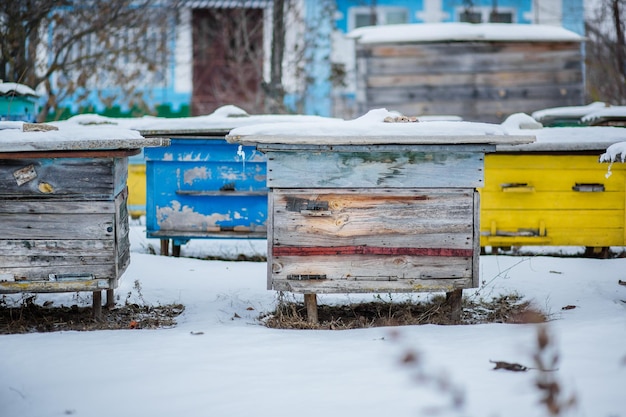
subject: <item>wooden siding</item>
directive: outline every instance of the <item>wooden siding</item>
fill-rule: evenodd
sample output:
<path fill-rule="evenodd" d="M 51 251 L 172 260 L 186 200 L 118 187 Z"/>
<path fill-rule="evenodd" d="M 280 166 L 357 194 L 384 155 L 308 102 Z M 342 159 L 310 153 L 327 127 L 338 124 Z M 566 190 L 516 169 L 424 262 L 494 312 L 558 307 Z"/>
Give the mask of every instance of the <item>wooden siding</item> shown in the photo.
<path fill-rule="evenodd" d="M 270 187 L 285 188 L 302 186 L 304 177 L 309 187 L 331 188 L 338 187 L 350 187 L 357 183 L 361 187 L 395 187 L 400 188 L 423 187 L 481 187 L 483 183 L 483 153 L 473 152 L 461 146 L 444 148 L 436 146 L 410 147 L 370 147 L 366 149 L 353 146 L 331 152 L 325 151 L 302 152 L 296 159 L 291 152 L 272 152 L 267 162 L 267 182 Z"/>
<path fill-rule="evenodd" d="M 362 189 L 273 189 L 269 197 L 272 216 L 269 268 L 271 288 L 296 292 L 394 292 L 443 291 L 472 287 L 477 250 L 475 201 L 477 197 L 473 189 L 400 189 L 396 188 Z"/>
<path fill-rule="evenodd" d="M 28 158 L 0 160 L 0 293 L 27 292 L 92 291 L 116 288 L 119 278 L 129 264 L 130 254 L 126 180 L 127 158 Z"/>
<path fill-rule="evenodd" d="M 581 104 L 583 99 L 583 80 L 581 46 L 576 42 L 434 42 L 436 43 L 365 45 L 357 44 L 357 99 L 360 113 L 372 108 L 385 107 L 410 115 L 454 114 L 471 121 L 500 122 L 510 114 L 520 112 L 530 113 L 536 109 Z"/>

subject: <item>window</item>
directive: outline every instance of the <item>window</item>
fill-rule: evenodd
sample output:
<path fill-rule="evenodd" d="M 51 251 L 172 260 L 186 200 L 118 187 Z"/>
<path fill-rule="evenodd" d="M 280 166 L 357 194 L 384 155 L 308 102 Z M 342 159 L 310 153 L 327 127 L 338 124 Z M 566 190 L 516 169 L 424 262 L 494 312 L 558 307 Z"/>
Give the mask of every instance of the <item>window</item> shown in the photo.
<path fill-rule="evenodd" d="M 480 23 L 484 22 L 495 23 L 514 23 L 514 11 L 509 9 L 494 9 L 487 7 L 473 7 L 471 8 L 459 8 L 457 12 L 459 22 Z"/>
<path fill-rule="evenodd" d="M 380 6 L 378 7 L 353 7 L 349 9 L 348 28 L 351 30 L 364 26 L 380 25 L 399 24 L 409 23 L 409 13 L 406 8 L 398 7 L 390 7 Z"/>

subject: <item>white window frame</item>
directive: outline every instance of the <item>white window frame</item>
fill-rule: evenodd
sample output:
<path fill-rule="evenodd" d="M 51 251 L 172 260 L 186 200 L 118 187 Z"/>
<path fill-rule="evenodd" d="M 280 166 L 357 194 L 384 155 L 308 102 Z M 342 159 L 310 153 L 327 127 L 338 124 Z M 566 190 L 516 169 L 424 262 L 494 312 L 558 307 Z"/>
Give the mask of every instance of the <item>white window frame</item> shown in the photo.
<path fill-rule="evenodd" d="M 376 25 L 387 25 L 387 15 L 391 12 L 402 12 L 406 15 L 407 21 L 404 23 L 408 23 L 410 17 L 410 13 L 409 9 L 405 7 L 389 6 L 377 6 L 373 7 L 363 6 L 358 6 L 354 7 L 351 7 L 348 12 L 348 32 L 356 29 L 356 25 L 357 15 L 362 14 L 371 14 L 373 10 L 376 14 Z"/>
<path fill-rule="evenodd" d="M 492 10 L 492 7 L 484 6 L 474 6 L 470 8 L 470 11 L 481 14 L 481 23 L 489 23 L 489 16 Z M 497 10 L 498 13 L 511 13 L 512 23 L 516 23 L 516 10 L 513 8 L 502 7 L 498 7 Z M 455 15 L 456 21 L 461 22 L 460 18 L 462 13 L 466 11 L 466 7 L 457 7 L 455 11 Z"/>

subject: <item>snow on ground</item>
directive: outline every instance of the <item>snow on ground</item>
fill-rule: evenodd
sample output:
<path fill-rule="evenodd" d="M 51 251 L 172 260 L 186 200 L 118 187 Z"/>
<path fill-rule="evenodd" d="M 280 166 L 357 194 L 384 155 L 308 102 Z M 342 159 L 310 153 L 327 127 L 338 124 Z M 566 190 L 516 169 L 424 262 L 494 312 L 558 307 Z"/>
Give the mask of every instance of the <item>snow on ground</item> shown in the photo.
<path fill-rule="evenodd" d="M 539 402 L 541 393 L 534 386 L 539 371 L 515 372 L 493 369 L 492 359 L 533 366 L 532 354 L 536 351 L 537 325 L 490 324 L 466 326 L 439 326 L 431 325 L 337 331 L 276 330 L 263 327 L 258 320 L 259 313 L 273 310 L 277 294 L 266 289 L 266 263 L 215 261 L 150 255 L 150 247 L 159 248 L 158 241 L 145 239 L 144 225 L 134 222 L 131 229 L 132 262 L 116 292 L 122 304 L 128 295 L 136 299 L 135 280 L 141 284 L 141 296 L 151 304 L 183 303 L 186 308 L 176 327 L 167 329 L 43 333 L 0 336 L 0 413 L 1 417 L 100 416 L 200 417 L 213 416 L 381 416 L 425 416 L 437 406 L 443 406 L 438 416 L 521 417 L 548 415 Z M 626 376 L 626 287 L 617 282 L 626 279 L 626 260 L 487 255 L 480 258 L 481 289 L 464 291 L 464 295 L 489 298 L 498 294 L 518 292 L 552 315 L 547 327 L 560 357 L 557 371 L 550 373 L 561 385 L 563 396 L 576 395 L 578 408 L 562 415 L 597 417 L 626 417 L 626 396 L 622 395 Z M 233 253 L 266 254 L 266 241 L 193 240 L 181 248 L 183 256 L 209 256 Z M 39 294 L 37 301 L 54 300 L 56 304 L 90 303 L 88 294 Z M 373 300 L 373 294 L 320 296 L 320 303 Z M 459 391 L 464 401 L 458 409 L 450 408 L 451 393 Z M 400 365 L 408 350 L 416 353 L 419 360 L 411 365 Z M 418 371 L 426 378 L 421 381 L 415 377 Z M 383 299 L 402 297 L 382 294 Z"/>

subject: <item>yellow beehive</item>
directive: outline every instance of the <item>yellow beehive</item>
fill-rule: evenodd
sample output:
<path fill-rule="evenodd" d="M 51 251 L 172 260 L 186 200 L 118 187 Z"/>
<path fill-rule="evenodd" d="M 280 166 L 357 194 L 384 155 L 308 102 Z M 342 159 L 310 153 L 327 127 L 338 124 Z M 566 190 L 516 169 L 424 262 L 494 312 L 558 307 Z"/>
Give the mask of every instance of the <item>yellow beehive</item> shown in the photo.
<path fill-rule="evenodd" d="M 558 246 L 584 246 L 588 248 L 606 248 L 610 246 L 624 246 L 626 242 L 625 230 L 626 168 L 623 164 L 612 165 L 609 172 L 609 164 L 599 162 L 599 156 L 611 144 L 626 138 L 626 129 L 597 128 L 564 128 L 542 129 L 536 131 L 538 141 L 534 144 L 520 146 L 516 149 L 502 149 L 485 157 L 485 186 L 479 190 L 481 194 L 480 226 L 482 247 L 502 247 L 535 245 Z M 547 136 L 555 136 L 569 130 L 579 136 L 588 133 L 590 141 L 541 141 Z"/>
<path fill-rule="evenodd" d="M 145 162 L 133 162 L 132 159 L 128 166 L 128 176 L 127 183 L 129 192 L 128 199 L 128 206 L 129 214 L 134 220 L 146 214 L 146 167 Z"/>

